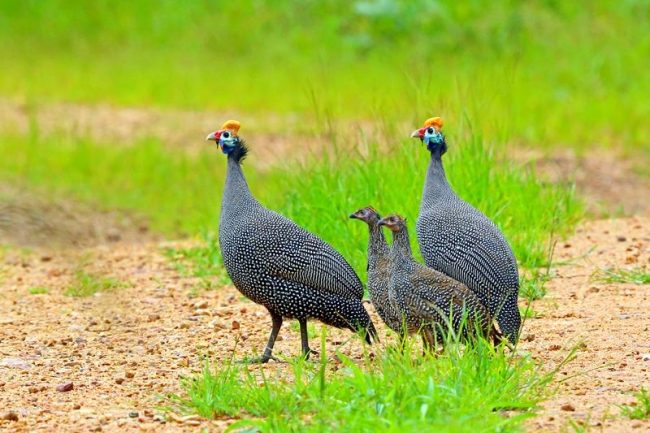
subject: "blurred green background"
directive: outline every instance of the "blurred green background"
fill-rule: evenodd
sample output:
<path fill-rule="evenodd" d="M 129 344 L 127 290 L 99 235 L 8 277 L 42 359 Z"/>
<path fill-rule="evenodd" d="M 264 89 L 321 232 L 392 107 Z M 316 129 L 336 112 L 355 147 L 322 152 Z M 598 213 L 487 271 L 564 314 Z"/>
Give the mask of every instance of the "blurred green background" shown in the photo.
<path fill-rule="evenodd" d="M 524 266 L 544 264 L 550 233 L 567 233 L 583 214 L 583 206 L 570 184 L 548 184 L 511 158 L 516 152 L 567 150 L 587 154 L 598 148 L 647 157 L 650 152 L 650 73 L 650 2 L 639 0 L 576 2 L 547 1 L 461 2 L 440 0 L 312 1 L 218 1 L 142 0 L 138 1 L 7 0 L 0 3 L 0 99 L 2 106 L 29 119 L 22 128 L 8 118 L 0 122 L 0 179 L 3 183 L 97 206 L 144 215 L 155 231 L 174 237 L 215 231 L 225 164 L 215 148 L 206 146 L 202 138 L 228 118 L 238 117 L 253 150 L 246 170 L 253 190 L 263 202 L 322 235 L 350 257 L 361 272 L 364 266 L 365 233 L 344 219 L 354 209 L 372 203 L 382 211 L 416 216 L 427 155 L 407 134 L 429 116 L 443 115 L 450 144 L 447 170 L 457 191 L 502 226 Z M 75 123 L 73 106 L 89 117 L 97 116 L 96 107 L 108 107 L 97 122 L 118 130 L 125 110 L 156 115 L 132 126 L 122 136 L 80 128 L 57 128 L 57 115 Z M 282 142 L 284 152 L 269 158 L 276 141 Z M 180 132 L 184 138 L 171 140 L 170 132 Z M 53 113 L 48 125 L 43 119 L 43 113 Z"/>
<path fill-rule="evenodd" d="M 312 1 L 222 1 L 142 0 L 138 1 L 6 0 L 0 4 L 0 54 L 5 59 L 0 76 L 0 92 L 7 97 L 38 103 L 63 100 L 84 103 L 106 102 L 119 105 L 174 107 L 268 113 L 293 113 L 300 116 L 324 112 L 349 118 L 418 120 L 434 111 L 455 119 L 465 114 L 485 133 L 499 133 L 519 143 L 544 146 L 648 145 L 650 76 L 647 72 L 650 49 L 650 3 L 644 0 L 575 2 L 547 1 L 460 2 L 440 0 Z"/>

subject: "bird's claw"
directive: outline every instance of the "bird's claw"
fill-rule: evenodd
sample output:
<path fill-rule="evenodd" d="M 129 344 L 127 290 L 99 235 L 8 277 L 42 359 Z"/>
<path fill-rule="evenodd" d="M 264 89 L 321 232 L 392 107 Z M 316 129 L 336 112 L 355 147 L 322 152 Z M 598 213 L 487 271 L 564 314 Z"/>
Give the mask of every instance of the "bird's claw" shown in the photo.
<path fill-rule="evenodd" d="M 270 356 L 263 356 L 255 358 L 250 359 L 246 359 L 238 361 L 239 364 L 263 364 L 268 363 L 269 359 L 279 363 L 283 363 L 285 361 L 282 361 L 276 357 L 272 355 L 268 355 Z"/>

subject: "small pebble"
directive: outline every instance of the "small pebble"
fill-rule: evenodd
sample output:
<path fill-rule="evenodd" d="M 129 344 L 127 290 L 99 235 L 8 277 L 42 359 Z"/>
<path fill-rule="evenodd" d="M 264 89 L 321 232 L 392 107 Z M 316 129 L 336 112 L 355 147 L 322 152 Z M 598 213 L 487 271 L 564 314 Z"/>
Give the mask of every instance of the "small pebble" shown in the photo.
<path fill-rule="evenodd" d="M 121 384 L 123 383 L 125 379 L 121 377 L 119 377 L 115 379 L 115 381 L 117 384 Z"/>
<path fill-rule="evenodd" d="M 238 321 L 234 320 L 233 320 L 231 324 L 231 328 L 232 330 L 236 330 L 240 329 L 240 323 Z"/>
<path fill-rule="evenodd" d="M 66 382 L 68 383 L 61 384 L 56 387 L 56 390 L 59 392 L 68 392 L 74 389 L 74 385 L 73 382 Z"/>
<path fill-rule="evenodd" d="M 18 421 L 19 417 L 17 413 L 13 411 L 10 411 L 3 414 L 1 419 L 8 421 Z"/>
<path fill-rule="evenodd" d="M 549 352 L 550 351 L 554 351 L 562 349 L 561 348 L 561 346 L 556 344 L 553 344 L 548 347 Z"/>
<path fill-rule="evenodd" d="M 621 242 L 625 242 L 627 240 L 625 236 L 621 235 L 620 235 L 616 237 L 617 241 Z"/>
<path fill-rule="evenodd" d="M 131 411 L 133 412 L 129 412 L 128 416 L 131 418 L 137 418 L 139 415 L 140 414 L 136 411 Z"/>
<path fill-rule="evenodd" d="M 646 354 L 641 355 L 641 359 L 644 361 L 650 361 L 650 353 L 646 353 Z"/>
<path fill-rule="evenodd" d="M 126 371 L 125 373 L 125 377 L 130 379 L 134 377 L 134 372 L 130 371 Z"/>
<path fill-rule="evenodd" d="M 572 405 L 568 403 L 561 406 L 561 408 L 562 411 L 568 411 L 573 412 L 575 411 L 575 407 Z"/>
<path fill-rule="evenodd" d="M 201 300 L 203 301 L 198 301 L 194 303 L 194 309 L 204 309 L 208 307 L 208 302 L 205 300 Z"/>

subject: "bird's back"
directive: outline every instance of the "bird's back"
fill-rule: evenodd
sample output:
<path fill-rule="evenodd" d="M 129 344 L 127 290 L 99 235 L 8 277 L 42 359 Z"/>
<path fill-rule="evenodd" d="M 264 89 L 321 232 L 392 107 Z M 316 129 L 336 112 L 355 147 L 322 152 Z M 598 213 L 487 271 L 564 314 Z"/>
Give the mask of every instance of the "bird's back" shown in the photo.
<path fill-rule="evenodd" d="M 258 204 L 234 215 L 223 211 L 220 226 L 220 241 L 223 254 L 224 264 L 233 281 L 246 295 L 258 289 L 261 280 L 269 278 L 282 278 L 305 285 L 314 289 L 325 290 L 342 297 L 359 299 L 363 298 L 363 286 L 357 275 L 347 261 L 327 243 L 283 216 Z M 251 293 L 251 297 L 254 301 L 257 294 Z"/>

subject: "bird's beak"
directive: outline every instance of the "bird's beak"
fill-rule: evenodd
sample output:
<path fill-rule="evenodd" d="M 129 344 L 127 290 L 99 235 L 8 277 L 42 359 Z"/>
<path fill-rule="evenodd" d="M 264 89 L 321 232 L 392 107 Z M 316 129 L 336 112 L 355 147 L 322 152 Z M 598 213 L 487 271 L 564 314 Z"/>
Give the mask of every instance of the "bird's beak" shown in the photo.
<path fill-rule="evenodd" d="M 412 132 L 411 136 L 409 137 L 423 139 L 426 128 L 423 127 Z"/>
<path fill-rule="evenodd" d="M 222 132 L 221 129 L 210 134 L 206 137 L 206 141 L 214 141 L 218 143 Z"/>
<path fill-rule="evenodd" d="M 357 213 L 353 213 L 349 215 L 349 218 L 352 219 L 356 219 L 358 218 L 356 214 Z"/>
<path fill-rule="evenodd" d="M 385 223 L 384 219 L 380 219 L 382 220 L 379 220 L 377 224 L 379 225 L 377 226 L 382 226 L 386 225 L 386 221 Z"/>

